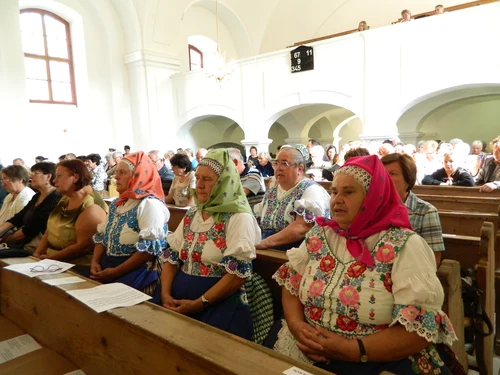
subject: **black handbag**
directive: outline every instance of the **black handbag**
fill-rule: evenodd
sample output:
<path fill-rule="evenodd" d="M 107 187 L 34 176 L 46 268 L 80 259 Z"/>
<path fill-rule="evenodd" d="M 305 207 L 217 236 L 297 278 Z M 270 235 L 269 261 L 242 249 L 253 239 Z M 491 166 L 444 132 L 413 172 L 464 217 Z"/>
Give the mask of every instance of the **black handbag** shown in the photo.
<path fill-rule="evenodd" d="M 0 248 L 0 258 L 4 258 L 23 257 L 28 257 L 32 255 L 32 253 L 24 249 L 20 248 Z"/>

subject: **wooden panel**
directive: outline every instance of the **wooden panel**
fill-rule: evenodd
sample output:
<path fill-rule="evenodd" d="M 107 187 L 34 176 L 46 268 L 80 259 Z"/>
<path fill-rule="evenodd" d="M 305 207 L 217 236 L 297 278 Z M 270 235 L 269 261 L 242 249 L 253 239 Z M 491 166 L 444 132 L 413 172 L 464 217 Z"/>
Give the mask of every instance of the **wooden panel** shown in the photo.
<path fill-rule="evenodd" d="M 276 321 L 283 316 L 283 310 L 281 302 L 281 288 L 276 281 L 272 279 L 272 276 L 281 265 L 288 261 L 285 251 L 271 250 L 257 250 L 257 257 L 253 262 L 254 271 L 264 278 L 271 290 L 273 298 L 274 316 Z"/>
<path fill-rule="evenodd" d="M 267 349 L 204 324 L 149 303 L 145 303 L 98 314 L 74 299 L 63 290 L 46 284 L 37 279 L 30 279 L 22 275 L 2 269 L 0 273 L 0 310 L 3 315 L 15 323 L 46 347 L 52 349 L 68 358 L 88 374 L 238 374 L 279 374 L 293 365 L 315 374 L 330 374 L 311 366 L 298 362 Z M 74 284 L 66 288 L 77 289 L 98 285 L 90 280 L 84 283 Z M 20 261 L 13 258 L 0 260 L 0 266 Z"/>
<path fill-rule="evenodd" d="M 172 204 L 167 204 L 170 214 L 170 218 L 168 224 L 168 230 L 172 232 L 176 230 L 178 226 L 181 222 L 186 213 L 190 207 L 179 207 Z"/>
<path fill-rule="evenodd" d="M 500 190 L 495 190 L 489 193 L 485 193 L 479 192 L 479 187 L 472 187 L 452 186 L 430 185 L 416 185 L 412 188 L 412 192 L 419 196 L 421 194 L 443 196 L 456 196 L 479 197 L 500 197 Z"/>
<path fill-rule="evenodd" d="M 476 236 L 480 233 L 483 222 L 488 221 L 493 223 L 495 232 L 498 226 L 498 214 L 477 212 L 460 212 L 439 210 L 441 211 L 438 211 L 443 233 L 470 236 Z"/>
<path fill-rule="evenodd" d="M 500 197 L 492 197 L 483 195 L 482 197 L 441 196 L 424 194 L 419 194 L 418 197 L 423 200 L 433 205 L 440 210 L 450 210 L 470 212 L 476 212 L 499 213 Z"/>
<path fill-rule="evenodd" d="M 462 269 L 478 267 L 477 279 L 479 288 L 484 291 L 482 300 L 487 314 L 493 321 L 495 310 L 495 244 L 494 225 L 489 222 L 484 222 L 479 232 L 481 237 L 471 237 L 443 234 L 446 250 L 443 255 L 443 259 L 450 259 L 459 261 Z M 488 374 L 492 374 L 494 340 L 494 336 L 491 335 L 481 340 L 480 348 L 477 349 L 477 355 L 484 359 L 486 370 Z"/>
<path fill-rule="evenodd" d="M 441 264 L 438 270 L 438 275 L 445 293 L 445 298 L 443 306 L 443 311 L 448 315 L 457 335 L 458 340 L 453 343 L 452 348 L 462 365 L 467 371 L 468 367 L 468 361 L 467 354 L 465 350 L 464 339 L 464 315 L 462 297 L 462 293 L 460 269 L 460 263 L 456 261 L 448 259 L 444 259 Z"/>

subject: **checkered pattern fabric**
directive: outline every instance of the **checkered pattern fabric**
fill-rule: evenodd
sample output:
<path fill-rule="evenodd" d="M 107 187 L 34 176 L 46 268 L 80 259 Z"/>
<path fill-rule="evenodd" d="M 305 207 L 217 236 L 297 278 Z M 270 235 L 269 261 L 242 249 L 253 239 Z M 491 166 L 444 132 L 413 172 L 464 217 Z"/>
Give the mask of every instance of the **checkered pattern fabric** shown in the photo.
<path fill-rule="evenodd" d="M 251 315 L 253 323 L 253 331 L 252 341 L 258 344 L 262 344 L 274 322 L 273 301 L 270 289 L 266 282 L 260 275 L 253 273 L 251 278 L 247 278 L 245 282 L 245 288 L 247 295 Z"/>

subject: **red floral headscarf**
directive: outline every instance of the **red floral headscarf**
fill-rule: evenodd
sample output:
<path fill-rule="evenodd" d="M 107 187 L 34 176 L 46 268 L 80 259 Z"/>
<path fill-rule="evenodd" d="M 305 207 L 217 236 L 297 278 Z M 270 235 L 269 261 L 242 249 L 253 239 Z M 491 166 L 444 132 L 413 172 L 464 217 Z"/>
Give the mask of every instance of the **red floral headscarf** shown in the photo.
<path fill-rule="evenodd" d="M 129 199 L 141 199 L 148 196 L 153 196 L 163 201 L 165 200 L 160 177 L 153 163 L 150 159 L 148 155 L 141 151 L 132 153 L 123 158 L 121 161 L 125 162 L 132 171 L 132 175 L 128 182 L 128 186 L 126 190 L 119 195 L 119 199 L 116 201 L 116 205 L 119 206 L 125 203 Z"/>
<path fill-rule="evenodd" d="M 347 247 L 351 255 L 361 262 L 367 265 L 372 266 L 374 262 L 369 250 L 366 245 L 364 239 L 372 235 L 391 228 L 396 227 L 411 229 L 407 210 L 400 197 L 392 181 L 385 168 L 376 155 L 350 158 L 337 173 L 342 173 L 342 169 L 348 166 L 361 168 L 371 176 L 371 182 L 366 193 L 363 203 L 356 216 L 347 229 L 343 230 L 334 220 L 329 220 L 322 217 L 317 218 L 318 225 L 330 227 L 341 236 L 346 238 L 347 242 Z"/>

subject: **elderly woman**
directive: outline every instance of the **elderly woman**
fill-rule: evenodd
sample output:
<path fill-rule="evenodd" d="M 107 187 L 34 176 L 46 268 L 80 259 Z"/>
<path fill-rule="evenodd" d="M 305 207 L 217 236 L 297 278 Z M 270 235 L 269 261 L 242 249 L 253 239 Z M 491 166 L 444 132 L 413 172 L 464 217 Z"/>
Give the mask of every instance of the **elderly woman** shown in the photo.
<path fill-rule="evenodd" d="M 407 208 L 412 229 L 420 236 L 425 239 L 430 248 L 433 250 L 437 266 L 439 266 L 441 259 L 441 254 L 445 249 L 442 234 L 442 230 L 437 209 L 429 203 L 417 197 L 411 190 L 415 184 L 417 177 L 417 168 L 413 159 L 407 155 L 395 154 L 390 154 L 383 157 L 381 160 L 386 170 L 394 183 L 400 198 Z"/>
<path fill-rule="evenodd" d="M 185 207 L 194 205 L 194 200 L 191 191 L 196 185 L 196 180 L 194 172 L 192 169 L 192 165 L 188 156 L 183 154 L 175 154 L 170 160 L 174 177 L 167 196 L 165 198 L 165 203 L 173 203 L 177 206 Z"/>
<path fill-rule="evenodd" d="M 5 198 L 0 211 L 0 224 L 2 224 L 19 212 L 27 205 L 35 193 L 32 189 L 27 186 L 29 181 L 29 172 L 24 166 L 16 165 L 11 165 L 1 170 L 2 180 L 2 184 L 3 186 L 9 194 Z"/>
<path fill-rule="evenodd" d="M 425 176 L 422 181 L 422 185 L 433 185 L 474 186 L 475 182 L 471 175 L 464 169 L 458 166 L 457 157 L 453 152 L 448 152 L 443 155 L 443 168 L 439 169 L 430 175 Z"/>
<path fill-rule="evenodd" d="M 276 164 L 276 178 L 278 185 L 271 188 L 267 191 L 262 202 L 254 206 L 254 210 L 260 221 L 263 239 L 257 247 L 259 249 L 271 249 L 286 250 L 300 245 L 306 233 L 314 224 L 316 216 L 329 216 L 328 205 L 329 197 L 327 192 L 320 185 L 304 176 L 306 160 L 305 158 L 308 154 L 307 149 L 302 144 L 295 147 L 282 147 L 277 157 Z"/>
<path fill-rule="evenodd" d="M 23 247 L 28 250 L 34 251 L 38 245 L 42 236 L 45 232 L 49 215 L 60 200 L 61 196 L 56 190 L 53 184 L 55 177 L 55 164 L 50 162 L 41 162 L 31 166 L 31 185 L 37 192 L 23 209 L 0 226 L 1 242 L 5 242 L 13 247 Z"/>
<path fill-rule="evenodd" d="M 119 282 L 140 290 L 152 292 L 158 280 L 158 273 L 153 268 L 155 258 L 163 251 L 166 246 L 165 238 L 170 214 L 165 204 L 160 178 L 153 163 L 142 151 L 128 155 L 120 161 L 116 170 L 116 182 L 119 199 L 113 202 L 110 207 L 110 213 L 106 220 L 97 227 L 98 232 L 94 237 L 95 246 L 90 273 L 90 278 L 104 283 Z"/>
<path fill-rule="evenodd" d="M 318 223 L 307 235 L 302 245 L 287 252 L 289 262 L 282 266 L 273 277 L 283 286 L 283 306 L 286 320 L 274 346 L 275 350 L 296 358 L 314 362 L 319 367 L 339 374 L 378 374 L 385 371 L 396 374 L 460 374 L 464 373 L 448 345 L 457 339 L 449 320 L 441 309 L 444 293 L 436 274 L 436 267 L 431 250 L 423 239 L 410 230 L 410 224 L 405 206 L 401 202 L 395 187 L 376 155 L 351 158 L 336 174 L 332 184 L 332 195 L 330 205 L 332 220 L 318 218 Z"/>
<path fill-rule="evenodd" d="M 223 330 L 247 339 L 252 337 L 252 321 L 243 283 L 252 275 L 252 261 L 255 257 L 255 245 L 260 241 L 260 230 L 251 210 L 239 179 L 239 174 L 226 149 L 216 149 L 210 151 L 197 167 L 196 174 L 195 206 L 187 212 L 182 224 L 167 239 L 170 247 L 164 254 L 166 261 L 163 266 L 161 281 L 161 295 L 163 307 L 186 315 Z"/>
<path fill-rule="evenodd" d="M 272 166 L 270 153 L 266 152 L 260 152 L 258 155 L 258 163 L 256 167 L 261 173 L 264 178 L 266 177 L 270 177 L 274 176 L 274 170 Z"/>
<path fill-rule="evenodd" d="M 68 261 L 77 265 L 73 269 L 84 274 L 88 273 L 88 269 L 92 258 L 91 252 L 93 247 L 92 236 L 97 232 L 97 225 L 105 220 L 107 207 L 100 196 L 89 187 L 92 177 L 88 169 L 81 160 L 76 159 L 63 161 L 57 164 L 54 184 L 58 192 L 63 196 L 49 216 L 47 224 L 47 229 L 33 256 L 43 259 L 47 258 L 62 261 Z"/>

